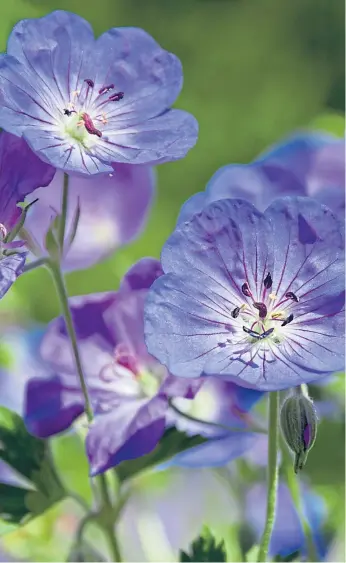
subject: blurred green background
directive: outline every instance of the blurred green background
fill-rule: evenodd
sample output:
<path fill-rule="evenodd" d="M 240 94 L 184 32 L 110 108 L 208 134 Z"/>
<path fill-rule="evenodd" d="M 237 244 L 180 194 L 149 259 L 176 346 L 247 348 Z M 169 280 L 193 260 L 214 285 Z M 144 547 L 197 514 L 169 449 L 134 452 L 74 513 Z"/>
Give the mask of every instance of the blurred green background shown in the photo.
<path fill-rule="evenodd" d="M 20 19 L 41 16 L 55 9 L 67 9 L 88 18 L 98 35 L 113 26 L 140 26 L 151 34 L 163 47 L 179 56 L 184 67 L 184 87 L 176 106 L 189 111 L 199 120 L 200 130 L 198 143 L 185 159 L 158 167 L 157 198 L 148 224 L 141 238 L 105 262 L 87 271 L 77 272 L 67 276 L 70 295 L 115 289 L 125 270 L 138 258 L 150 255 L 158 257 L 163 243 L 173 229 L 180 206 L 194 192 L 202 190 L 209 179 L 219 167 L 232 162 L 248 162 L 279 138 L 299 128 L 322 129 L 343 136 L 344 126 L 344 2 L 339 0 L 47 0 L 0 0 L 0 48 L 5 51 L 7 38 L 14 24 Z M 323 420 L 317 442 L 310 456 L 307 471 L 316 489 L 327 495 L 331 510 L 330 527 L 342 525 L 344 510 L 344 423 Z M 22 277 L 0 303 L 0 320 L 3 329 L 6 322 L 26 318 L 46 322 L 58 313 L 58 308 L 49 276 L 45 271 L 34 271 Z M 321 393 L 332 394 L 337 401 L 344 401 L 344 378 L 340 377 L 336 385 Z M 320 389 L 315 389 L 315 394 L 321 394 Z"/>

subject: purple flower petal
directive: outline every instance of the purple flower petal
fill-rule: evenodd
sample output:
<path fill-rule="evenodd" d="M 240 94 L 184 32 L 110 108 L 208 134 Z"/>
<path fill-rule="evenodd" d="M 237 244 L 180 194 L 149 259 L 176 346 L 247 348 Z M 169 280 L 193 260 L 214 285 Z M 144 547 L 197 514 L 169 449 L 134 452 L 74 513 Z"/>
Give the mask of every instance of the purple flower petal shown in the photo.
<path fill-rule="evenodd" d="M 128 243 L 140 233 L 144 226 L 151 204 L 154 192 L 154 177 L 152 169 L 146 166 L 137 166 L 118 164 L 111 177 L 107 175 L 88 178 L 75 176 L 70 176 L 68 213 L 66 228 L 66 248 L 63 263 L 64 270 L 70 271 L 89 267 L 104 259 L 121 246 Z M 45 237 L 53 217 L 60 212 L 63 186 L 63 173 L 58 171 L 48 187 L 39 189 L 29 196 L 28 201 L 39 200 L 29 211 L 25 226 L 38 251 L 43 255 L 47 254 L 45 247 Z M 74 216 L 79 203 L 80 209 L 80 217 L 75 239 L 70 247 L 69 242 Z"/>
<path fill-rule="evenodd" d="M 0 207 L 1 209 L 0 222 L 9 230 L 13 227 L 20 215 L 20 210 L 17 206 L 17 203 L 23 201 L 25 196 L 40 186 L 47 186 L 54 176 L 55 170 L 53 167 L 42 162 L 29 148 L 25 141 L 9 133 L 2 131 L 0 133 Z"/>
<path fill-rule="evenodd" d="M 71 426 L 72 422 L 84 412 L 84 405 L 83 396 L 79 387 L 79 382 L 76 377 L 70 378 L 68 382 L 58 376 L 52 376 L 46 379 L 40 378 L 31 378 L 27 384 L 24 420 L 29 432 L 39 437 L 44 438 L 54 435 L 66 430 Z"/>
<path fill-rule="evenodd" d="M 147 257 L 141 259 L 132 266 L 125 275 L 120 286 L 120 290 L 125 290 L 127 291 L 145 289 L 149 289 L 152 284 L 163 272 L 160 261 L 153 258 Z"/>
<path fill-rule="evenodd" d="M 141 400 L 120 403 L 117 408 L 108 413 L 97 416 L 90 428 L 87 438 L 86 446 L 91 469 L 91 476 L 96 475 L 118 464 L 123 460 L 136 458 L 146 454 L 155 448 L 165 429 L 165 413 L 167 406 L 166 400 L 161 397 L 155 397 L 149 401 Z"/>
<path fill-rule="evenodd" d="M 162 49 L 150 35 L 140 28 L 128 27 L 110 29 L 97 39 L 92 58 L 91 67 L 99 70 L 94 78 L 95 83 L 106 85 L 114 83 L 116 90 L 110 91 L 121 91 L 125 94 L 123 99 L 118 103 L 113 103 L 113 109 L 108 118 L 108 123 L 104 131 L 112 130 L 114 125 L 117 129 L 123 129 L 132 125 L 136 125 L 145 119 L 149 119 L 160 114 L 173 104 L 181 91 L 183 80 L 181 63 L 176 56 Z"/>
<path fill-rule="evenodd" d="M 214 467 L 223 466 L 229 462 L 241 456 L 255 445 L 258 437 L 258 434 L 248 433 L 233 433 L 229 432 L 221 436 L 210 439 L 205 443 L 190 449 L 175 456 L 170 464 L 186 467 L 192 467 L 196 468 L 203 467 Z"/>
<path fill-rule="evenodd" d="M 5 295 L 17 278 L 22 272 L 25 264 L 26 254 L 24 253 L 19 253 L 3 257 L 0 261 L 0 299 Z"/>
<path fill-rule="evenodd" d="M 163 363 L 175 376 L 196 377 L 203 373 L 223 375 L 241 385 L 262 390 L 282 389 L 313 380 L 343 368 L 343 320 L 344 294 L 342 226 L 327 208 L 308 198 L 284 198 L 275 202 L 263 215 L 243 200 L 221 200 L 209 206 L 189 222 L 180 225 L 165 245 L 162 254 L 162 265 L 166 274 L 155 281 L 149 293 L 146 308 L 146 340 L 149 351 Z M 267 303 L 268 319 L 259 320 L 256 304 L 264 299 Z M 269 296 L 263 282 L 269 271 L 273 281 Z M 285 296 L 291 292 L 297 296 L 295 300 Z M 278 323 L 274 316 L 278 314 L 282 316 Z"/>
<path fill-rule="evenodd" d="M 192 115 L 182 110 L 172 109 L 157 116 L 132 126 L 108 130 L 94 149 L 95 154 L 100 161 L 105 162 L 109 160 L 116 162 L 139 164 L 154 164 L 158 162 L 177 160 L 184 157 L 193 145 L 197 142 L 198 130 L 198 123 Z"/>

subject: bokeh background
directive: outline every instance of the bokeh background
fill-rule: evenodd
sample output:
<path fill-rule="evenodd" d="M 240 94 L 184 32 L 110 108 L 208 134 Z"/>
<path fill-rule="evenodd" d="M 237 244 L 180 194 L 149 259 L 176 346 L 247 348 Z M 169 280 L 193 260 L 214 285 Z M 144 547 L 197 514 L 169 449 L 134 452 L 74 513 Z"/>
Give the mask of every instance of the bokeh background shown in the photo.
<path fill-rule="evenodd" d="M 269 145 L 295 130 L 303 128 L 322 129 L 342 137 L 344 128 L 344 2 L 339 0 L 50 0 L 0 0 L 0 51 L 5 50 L 7 38 L 14 24 L 20 19 L 41 16 L 55 9 L 67 9 L 89 19 L 98 35 L 112 26 L 140 26 L 151 34 L 163 47 L 179 56 L 184 67 L 184 87 L 177 106 L 193 113 L 199 121 L 200 133 L 197 145 L 182 161 L 165 164 L 157 168 L 158 183 L 156 200 L 147 226 L 141 238 L 103 263 L 87 271 L 75 272 L 67 277 L 68 288 L 71 295 L 115 289 L 121 276 L 134 261 L 143 256 L 159 256 L 161 247 L 173 228 L 181 204 L 193 193 L 202 189 L 215 171 L 226 163 L 248 162 Z M 314 488 L 326 498 L 331 512 L 327 527 L 331 530 L 344 530 L 344 483 L 345 479 L 344 454 L 344 378 L 342 374 L 328 387 L 311 389 L 315 397 L 334 401 L 331 411 L 334 416 L 322 420 L 316 445 L 310 455 L 306 474 Z M 49 274 L 42 270 L 23 275 L 0 304 L 0 332 L 5 335 L 11 325 L 29 326 L 33 322 L 46 323 L 59 312 Z M 62 512 L 61 506 L 6 541 L 19 557 L 43 561 L 58 561 L 65 557 L 61 539 L 71 526 L 68 520 L 70 508 L 57 526 L 54 511 Z M 87 472 L 82 449 L 78 457 L 69 437 L 56 439 L 56 458 L 73 486 L 77 486 L 88 496 L 88 481 L 80 477 Z M 139 486 L 153 488 L 163 494 L 169 490 L 171 479 L 179 478 L 169 472 L 164 476 L 149 476 Z M 181 484 L 182 490 L 190 487 L 188 482 Z M 340 547 L 337 557 L 342 557 Z"/>

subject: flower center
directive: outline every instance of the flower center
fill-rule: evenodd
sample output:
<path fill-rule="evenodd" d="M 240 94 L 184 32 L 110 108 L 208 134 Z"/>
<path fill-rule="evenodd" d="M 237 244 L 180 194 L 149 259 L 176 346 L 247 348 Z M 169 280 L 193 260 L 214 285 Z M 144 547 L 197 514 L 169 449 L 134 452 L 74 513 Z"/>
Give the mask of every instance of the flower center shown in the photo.
<path fill-rule="evenodd" d="M 104 85 L 97 90 L 93 80 L 87 78 L 84 81 L 80 90 L 74 91 L 71 93 L 72 99 L 62 110 L 63 120 L 63 133 L 78 143 L 86 147 L 91 139 L 102 138 L 102 127 L 107 124 L 107 111 L 114 103 L 122 100 L 124 96 L 124 92 L 112 92 L 114 89 L 114 84 Z"/>
<path fill-rule="evenodd" d="M 292 292 L 286 292 L 284 298 L 279 303 L 275 304 L 278 297 L 275 293 L 268 293 L 272 286 L 272 277 L 268 272 L 263 282 L 263 289 L 261 297 L 261 301 L 256 301 L 247 282 L 243 283 L 241 290 L 244 296 L 253 300 L 250 304 L 247 302 L 235 308 L 231 313 L 232 318 L 237 319 L 240 324 L 250 343 L 258 343 L 270 337 L 276 343 L 280 343 L 285 335 L 282 329 L 294 320 L 294 315 L 289 312 L 289 306 L 283 310 L 279 310 L 279 306 L 288 301 L 297 303 L 300 299 Z"/>
<path fill-rule="evenodd" d="M 119 344 L 115 349 L 112 362 L 104 367 L 100 374 L 100 378 L 105 382 L 110 384 L 111 388 L 117 395 L 135 398 L 150 398 L 156 395 L 160 387 L 166 372 L 165 368 L 161 367 L 159 364 L 151 366 L 145 366 L 135 354 L 130 349 L 126 344 Z"/>

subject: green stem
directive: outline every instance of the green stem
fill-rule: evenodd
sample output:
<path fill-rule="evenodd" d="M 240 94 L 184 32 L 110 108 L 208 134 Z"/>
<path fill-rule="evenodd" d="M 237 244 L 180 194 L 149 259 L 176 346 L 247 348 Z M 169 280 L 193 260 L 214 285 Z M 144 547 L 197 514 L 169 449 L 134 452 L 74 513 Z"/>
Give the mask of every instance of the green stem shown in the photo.
<path fill-rule="evenodd" d="M 82 364 L 77 341 L 77 337 L 68 300 L 68 293 L 66 287 L 64 278 L 59 261 L 50 258 L 44 260 L 52 276 L 56 289 L 59 298 L 61 310 L 64 318 L 69 339 L 71 343 L 72 350 L 83 396 L 85 412 L 89 423 L 93 421 L 94 415 L 87 387 L 84 376 Z M 98 485 L 101 499 L 101 509 L 98 515 L 97 521 L 105 535 L 113 561 L 120 562 L 121 558 L 114 532 L 115 519 L 113 513 L 114 512 L 107 485 L 106 476 L 102 474 L 94 478 Z M 58 239 L 61 260 L 63 252 L 67 213 L 68 207 L 68 200 L 69 178 L 67 174 L 64 174 L 64 179 L 62 203 L 62 207 L 59 226 Z M 81 532 L 82 535 L 84 527 L 90 520 L 87 516 Z"/>
<path fill-rule="evenodd" d="M 221 430 L 225 430 L 229 432 L 240 432 L 245 433 L 254 432 L 258 433 L 267 434 L 267 430 L 255 424 L 249 425 L 245 428 L 237 427 L 233 427 L 219 423 L 218 423 L 197 418 L 182 411 L 177 407 L 173 404 L 172 400 L 169 400 L 169 405 L 172 410 L 177 414 L 190 421 L 194 422 L 208 426 L 217 428 Z"/>
<path fill-rule="evenodd" d="M 317 562 L 318 560 L 317 554 L 310 526 L 305 516 L 301 500 L 301 493 L 299 488 L 299 484 L 297 476 L 294 471 L 293 464 L 289 450 L 283 439 L 281 441 L 281 450 L 283 462 L 283 469 L 287 485 L 290 491 L 292 499 L 298 513 L 303 529 L 306 540 L 306 543 L 308 551 L 308 561 L 313 562 Z"/>
<path fill-rule="evenodd" d="M 113 507 L 110 498 L 105 473 L 98 476 L 100 488 L 100 492 L 102 504 L 103 508 L 106 513 L 106 519 L 102 526 L 108 545 L 112 558 L 112 562 L 121 562 L 121 556 L 120 551 L 114 532 L 114 528 Z"/>
<path fill-rule="evenodd" d="M 64 174 L 63 192 L 62 199 L 62 206 L 59 226 L 58 241 L 61 253 L 62 255 L 64 244 L 64 239 L 65 235 L 66 223 L 68 203 L 68 197 L 69 177 L 65 172 Z"/>
<path fill-rule="evenodd" d="M 76 332 L 74 326 L 71 312 L 69 306 L 68 299 L 68 295 L 63 275 L 61 271 L 60 266 L 51 260 L 47 260 L 47 265 L 55 284 L 60 303 L 61 310 L 65 321 L 68 335 L 70 340 L 74 358 L 75 360 L 77 372 L 80 382 L 80 384 L 84 398 L 86 415 L 89 423 L 92 421 L 93 417 L 92 407 L 84 377 L 82 365 L 77 342 Z"/>
<path fill-rule="evenodd" d="M 40 258 L 31 262 L 24 267 L 23 272 L 24 273 L 31 271 L 47 264 L 47 258 L 45 257 L 41 257 L 43 258 Z"/>
<path fill-rule="evenodd" d="M 257 562 L 266 562 L 267 560 L 270 541 L 275 520 L 276 502 L 278 479 L 278 465 L 277 461 L 278 447 L 278 437 L 279 433 L 278 428 L 279 398 L 279 391 L 269 392 L 269 412 L 268 435 L 268 462 L 267 503 L 266 522 L 259 549 Z"/>

